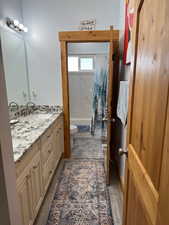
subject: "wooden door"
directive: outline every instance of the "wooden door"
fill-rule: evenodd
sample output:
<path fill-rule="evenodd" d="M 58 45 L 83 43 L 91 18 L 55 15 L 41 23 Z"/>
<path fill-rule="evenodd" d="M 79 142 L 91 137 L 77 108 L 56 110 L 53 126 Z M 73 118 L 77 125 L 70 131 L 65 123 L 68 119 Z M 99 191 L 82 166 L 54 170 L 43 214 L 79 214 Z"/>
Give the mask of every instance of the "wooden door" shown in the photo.
<path fill-rule="evenodd" d="M 119 72 L 118 74 L 119 68 L 119 48 L 118 50 L 119 43 L 114 41 L 110 41 L 109 48 L 109 64 L 108 83 L 107 103 L 107 154 L 105 158 L 106 158 L 105 172 L 106 172 L 107 183 L 109 183 L 110 173 L 110 158 L 113 159 L 114 151 L 116 147 L 115 133 L 116 127 L 116 114 L 117 104 L 118 92 L 118 88 Z"/>
<path fill-rule="evenodd" d="M 125 204 L 124 213 L 124 225 L 153 225 L 157 224 L 157 214 L 161 212 L 158 210 L 160 198 L 161 197 L 160 192 L 162 182 L 164 183 L 163 190 L 167 181 L 167 173 L 169 176 L 169 171 L 162 175 L 162 170 L 164 162 L 163 158 L 164 140 L 166 129 L 167 106 L 168 98 L 169 76 L 169 43 L 169 18 L 168 14 L 169 10 L 169 4 L 168 0 L 142 0 L 132 1 L 129 2 L 134 2 L 135 10 L 135 25 L 133 29 L 133 57 L 131 69 L 132 75 L 132 84 L 129 117 L 128 148 L 128 163 L 127 167 Z M 169 224 L 169 221 L 165 222 L 163 224 Z"/>

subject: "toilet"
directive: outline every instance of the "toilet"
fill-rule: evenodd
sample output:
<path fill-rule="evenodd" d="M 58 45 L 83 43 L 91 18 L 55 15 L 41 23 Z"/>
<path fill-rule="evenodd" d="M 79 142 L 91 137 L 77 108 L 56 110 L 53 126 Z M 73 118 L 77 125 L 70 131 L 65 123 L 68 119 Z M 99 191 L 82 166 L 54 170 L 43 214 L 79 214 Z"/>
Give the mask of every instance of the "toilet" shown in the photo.
<path fill-rule="evenodd" d="M 74 138 L 75 134 L 78 132 L 78 127 L 75 125 L 70 125 L 70 135 L 71 139 L 70 137 L 71 145 L 72 150 L 74 146 Z"/>

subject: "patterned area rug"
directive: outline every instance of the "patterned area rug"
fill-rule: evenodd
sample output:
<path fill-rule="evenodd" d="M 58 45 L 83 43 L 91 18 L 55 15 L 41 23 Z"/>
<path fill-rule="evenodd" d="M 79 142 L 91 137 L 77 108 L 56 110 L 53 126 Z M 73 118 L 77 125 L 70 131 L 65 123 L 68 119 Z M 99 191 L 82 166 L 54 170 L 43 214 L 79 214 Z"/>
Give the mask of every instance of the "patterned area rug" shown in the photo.
<path fill-rule="evenodd" d="M 113 221 L 111 213 L 111 209 L 108 191 L 106 186 L 104 168 L 103 162 L 98 160 L 70 160 L 64 162 L 64 167 L 59 180 L 54 198 L 52 204 L 48 219 L 47 225 L 113 225 Z"/>
<path fill-rule="evenodd" d="M 102 148 L 101 141 L 100 137 L 96 136 L 91 136 L 89 132 L 88 134 L 87 132 L 85 133 L 77 133 L 74 137 L 74 146 L 72 150 L 72 158 L 76 158 L 81 159 L 79 158 L 86 159 L 103 159 L 104 157 L 103 151 Z"/>

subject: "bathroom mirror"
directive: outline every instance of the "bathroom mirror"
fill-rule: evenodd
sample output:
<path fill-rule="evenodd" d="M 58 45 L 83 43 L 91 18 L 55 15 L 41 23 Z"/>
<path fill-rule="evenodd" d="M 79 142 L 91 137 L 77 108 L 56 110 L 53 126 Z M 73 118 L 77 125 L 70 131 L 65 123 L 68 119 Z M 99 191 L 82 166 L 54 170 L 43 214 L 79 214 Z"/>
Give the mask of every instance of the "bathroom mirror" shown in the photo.
<path fill-rule="evenodd" d="M 26 56 L 24 38 L 21 34 L 18 33 L 8 29 L 2 28 L 0 31 L 1 36 L 1 40 L 3 59 L 4 68 L 6 83 L 8 99 L 8 103 L 15 101 L 18 105 L 23 105 L 27 103 L 29 101 L 28 80 L 28 79 Z"/>

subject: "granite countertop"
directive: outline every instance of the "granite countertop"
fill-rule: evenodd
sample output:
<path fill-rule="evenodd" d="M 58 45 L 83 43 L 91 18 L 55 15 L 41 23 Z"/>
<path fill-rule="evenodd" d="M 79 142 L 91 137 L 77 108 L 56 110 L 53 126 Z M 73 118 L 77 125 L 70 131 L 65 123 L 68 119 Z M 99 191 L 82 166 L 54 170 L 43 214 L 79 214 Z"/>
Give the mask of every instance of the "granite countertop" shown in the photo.
<path fill-rule="evenodd" d="M 55 113 L 41 113 L 31 114 L 27 116 L 18 118 L 19 122 L 11 126 L 12 140 L 13 145 L 14 161 L 17 162 L 30 147 L 46 130 L 59 116 L 62 113 L 58 113 L 54 112 Z"/>

